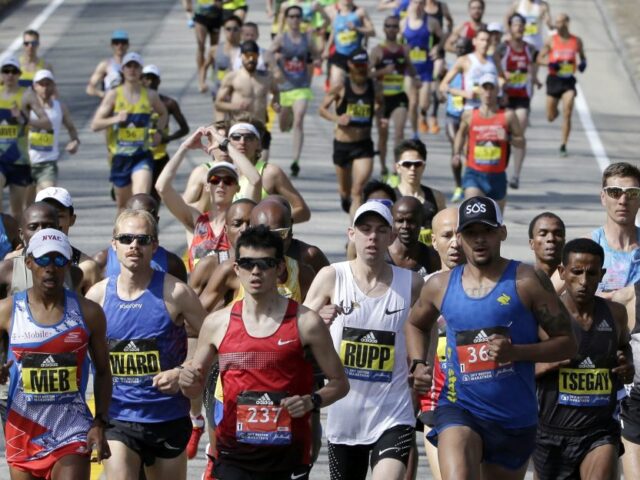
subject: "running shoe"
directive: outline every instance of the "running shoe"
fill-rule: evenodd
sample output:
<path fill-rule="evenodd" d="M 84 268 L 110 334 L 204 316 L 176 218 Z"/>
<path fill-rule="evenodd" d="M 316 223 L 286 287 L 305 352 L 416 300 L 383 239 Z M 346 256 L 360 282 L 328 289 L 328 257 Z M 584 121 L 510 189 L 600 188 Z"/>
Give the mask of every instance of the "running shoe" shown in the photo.
<path fill-rule="evenodd" d="M 463 198 L 464 196 L 464 192 L 462 188 L 460 187 L 456 187 L 453 194 L 451 198 L 451 202 L 456 203 L 460 202 Z"/>
<path fill-rule="evenodd" d="M 318 67 L 320 66 L 316 67 L 315 66 L 313 73 L 314 76 L 321 76 L 323 73 L 322 67 Z"/>
<path fill-rule="evenodd" d="M 202 476 L 200 480 L 210 480 L 214 479 L 214 465 L 212 453 L 210 451 L 210 444 L 208 444 L 205 450 L 207 459 L 207 465 L 205 471 Z"/>
<path fill-rule="evenodd" d="M 421 119 L 419 123 L 419 129 L 420 133 L 427 133 L 429 132 L 429 128 L 428 124 L 425 119 Z"/>
<path fill-rule="evenodd" d="M 513 177 L 509 182 L 509 187 L 513 189 L 518 189 L 519 187 L 519 178 L 517 177 Z"/>
<path fill-rule="evenodd" d="M 441 129 L 439 125 L 436 123 L 435 123 L 431 125 L 430 129 L 430 133 L 435 135 L 439 133 Z"/>
<path fill-rule="evenodd" d="M 297 177 L 300 171 L 300 169 L 299 165 L 297 161 L 294 161 L 290 166 L 291 176 L 293 177 Z"/>
<path fill-rule="evenodd" d="M 342 210 L 346 213 L 349 213 L 352 202 L 352 199 L 348 197 L 341 197 L 341 206 Z"/>
<path fill-rule="evenodd" d="M 567 149 L 565 144 L 562 144 L 560 147 L 559 151 L 559 155 L 562 157 L 568 157 Z"/>
<path fill-rule="evenodd" d="M 204 432 L 205 425 L 204 424 L 204 417 L 201 415 L 197 417 L 197 420 L 202 422 L 202 426 L 193 426 L 191 434 L 186 450 L 188 459 L 192 459 L 196 456 L 200 439 Z"/>

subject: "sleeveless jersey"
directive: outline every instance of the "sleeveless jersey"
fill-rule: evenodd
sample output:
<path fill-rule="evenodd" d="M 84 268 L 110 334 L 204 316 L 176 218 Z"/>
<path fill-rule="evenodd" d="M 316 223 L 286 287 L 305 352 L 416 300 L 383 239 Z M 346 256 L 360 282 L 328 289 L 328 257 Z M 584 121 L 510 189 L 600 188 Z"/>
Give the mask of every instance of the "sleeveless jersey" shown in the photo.
<path fill-rule="evenodd" d="M 311 463 L 311 430 L 309 412 L 300 418 L 291 418 L 287 411 L 279 406 L 280 400 L 291 395 L 307 395 L 313 393 L 313 377 L 311 364 L 306 360 L 298 329 L 298 304 L 290 300 L 281 324 L 271 336 L 255 338 L 246 330 L 243 319 L 243 301 L 233 303 L 227 331 L 218 348 L 219 369 L 224 399 L 222 420 L 217 424 L 216 431 L 218 458 L 246 469 L 264 472 L 287 470 L 299 465 Z"/>
<path fill-rule="evenodd" d="M 161 246 L 159 246 L 153 256 L 151 262 L 151 268 L 154 270 L 168 273 L 168 251 Z M 107 248 L 107 262 L 105 266 L 105 271 L 104 276 L 107 277 L 116 276 L 120 274 L 121 266 L 118 260 L 116 252 L 111 248 Z"/>
<path fill-rule="evenodd" d="M 84 398 L 89 370 L 88 344 L 90 335 L 86 325 L 76 296 L 72 291 L 64 290 L 65 304 L 63 318 L 55 325 L 41 325 L 34 319 L 30 310 L 26 290 L 14 295 L 8 359 L 15 361 L 10 370 L 10 380 L 5 433 L 7 439 L 6 454 L 8 463 L 41 459 L 59 448 L 78 444 L 78 454 L 86 453 L 86 435 L 92 423 L 92 417 Z"/>
<path fill-rule="evenodd" d="M 533 62 L 533 58 L 526 44 L 521 51 L 517 51 L 510 46 L 507 42 L 502 57 L 502 67 L 504 72 L 507 73 L 507 81 L 503 89 L 504 93 L 508 96 L 514 98 L 530 98 L 531 94 L 531 79 L 529 75 L 529 67 Z"/>
<path fill-rule="evenodd" d="M 240 8 L 247 7 L 247 3 L 246 0 L 224 0 L 223 5 L 223 9 L 226 10 L 236 10 Z"/>
<path fill-rule="evenodd" d="M 541 21 L 541 4 L 536 0 L 530 6 L 528 0 L 521 0 L 519 6 L 518 4 L 517 12 L 525 18 L 525 27 L 523 40 L 534 47 L 537 51 L 541 50 L 544 44 Z"/>
<path fill-rule="evenodd" d="M 239 199 L 245 198 L 249 198 L 247 191 L 250 187 L 249 181 L 245 176 L 241 176 L 239 180 L 239 191 L 234 195 L 233 200 L 235 201 Z M 263 172 L 267 164 L 264 160 L 258 160 L 255 165 L 255 167 L 261 177 L 263 174 Z M 261 199 L 265 199 L 269 194 L 262 186 L 261 195 Z"/>
<path fill-rule="evenodd" d="M 618 328 L 605 300 L 595 296 L 595 306 L 593 314 L 593 324 L 586 332 L 577 322 L 573 321 L 574 333 L 578 341 L 578 353 L 568 365 L 547 373 L 538 379 L 539 425 L 547 429 L 579 431 L 594 430 L 609 426 L 614 422 L 614 415 L 617 405 L 617 388 L 623 386 L 609 370 L 617 366 Z"/>
<path fill-rule="evenodd" d="M 375 102 L 375 89 L 372 79 L 367 79 L 367 86 L 364 93 L 360 94 L 353 91 L 350 78 L 346 78 L 344 86 L 345 92 L 344 96 L 341 101 L 336 107 L 336 114 L 339 116 L 345 113 L 350 116 L 350 120 L 348 126 L 363 128 L 371 128 L 374 114 Z"/>
<path fill-rule="evenodd" d="M 123 122 L 110 127 L 108 131 L 108 143 L 110 154 L 119 155 L 131 156 L 137 153 L 148 151 L 150 147 L 149 131 L 151 126 L 151 115 L 153 112 L 148 96 L 148 90 L 144 87 L 140 87 L 139 98 L 136 104 L 130 104 L 124 94 L 124 87 L 120 86 L 116 88 L 117 93 L 114 108 L 114 113 L 125 111 L 128 113 L 127 119 Z"/>
<path fill-rule="evenodd" d="M 387 430 L 399 425 L 416 425 L 408 382 L 408 367 L 404 327 L 411 305 L 411 295 L 412 273 L 408 270 L 393 266 L 393 280 L 385 294 L 375 298 L 365 296 L 356 285 L 349 262 L 331 264 L 336 272 L 334 303 L 342 307 L 343 313 L 337 316 L 330 329 L 335 349 L 339 354 L 350 383 L 350 390 L 347 396 L 327 408 L 326 438 L 332 443 L 352 445 L 373 444 Z"/>
<path fill-rule="evenodd" d="M 491 74 L 497 77 L 497 69 L 492 58 L 487 58 L 483 64 L 474 52 L 466 55 L 470 62 L 470 66 L 464 76 L 463 82 L 465 91 L 470 92 L 479 90 L 481 87 L 478 83 L 484 74 Z M 465 99 L 464 109 L 471 109 L 478 108 L 481 102 L 479 98 L 473 98 L 471 99 Z"/>
<path fill-rule="evenodd" d="M 155 147 L 150 145 L 150 149 L 152 153 L 154 160 L 161 160 L 168 157 L 167 147 L 168 143 L 162 141 Z M 159 114 L 154 111 L 151 115 L 150 120 L 151 122 L 148 134 L 150 141 L 154 138 L 153 137 L 158 130 L 157 125 L 159 118 Z M 169 134 L 169 125 L 167 122 L 167 126 L 164 128 L 163 133 L 166 138 Z"/>
<path fill-rule="evenodd" d="M 0 86 L 0 163 L 26 165 L 29 163 L 27 136 L 28 138 L 29 126 L 21 124 L 21 120 L 13 116 L 12 108 L 21 108 L 25 87 L 20 87 L 10 98 L 4 98 L 5 86 Z"/>
<path fill-rule="evenodd" d="M 381 80 L 383 89 L 384 96 L 391 96 L 403 93 L 405 91 L 404 86 L 404 79 L 406 67 L 405 62 L 405 53 L 403 48 L 400 45 L 397 50 L 393 51 L 384 44 L 382 46 L 383 51 L 381 61 L 374 67 L 377 69 L 383 69 L 390 65 L 394 66 L 393 72 L 384 75 Z"/>
<path fill-rule="evenodd" d="M 212 255 L 220 251 L 227 251 L 231 248 L 224 227 L 219 235 L 215 235 L 211 227 L 209 213 L 205 212 L 197 218 L 194 229 L 192 242 L 189 248 L 189 269 L 191 272 L 200 259 Z"/>
<path fill-rule="evenodd" d="M 352 11 L 346 14 L 341 13 L 338 9 L 332 25 L 334 34 L 334 43 L 336 52 L 344 56 L 348 56 L 357 49 L 361 47 L 363 36 L 360 32 L 354 29 L 350 29 L 347 24 L 351 23 L 358 28 L 364 26 L 359 16 L 357 15 L 355 6 Z"/>
<path fill-rule="evenodd" d="M 195 0 L 194 10 L 194 14 L 203 16 L 216 17 L 220 16 L 222 13 L 220 8 L 216 4 L 216 0 Z"/>
<path fill-rule="evenodd" d="M 510 338 L 513 344 L 532 344 L 538 342 L 537 322 L 531 312 L 524 307 L 517 293 L 515 280 L 519 262 L 509 261 L 507 267 L 493 290 L 483 298 L 472 298 L 467 295 L 462 286 L 463 265 L 455 267 L 451 272 L 447 290 L 442 302 L 441 313 L 446 320 L 447 359 L 446 383 L 438 399 L 438 405 L 454 404 L 482 419 L 499 423 L 508 428 L 526 428 L 537 424 L 537 405 L 533 362 L 510 362 L 500 364 L 488 357 L 488 337 L 493 334 L 501 334 Z"/>
<path fill-rule="evenodd" d="M 635 369 L 633 384 L 631 388 L 630 395 L 632 397 L 636 400 L 640 400 L 640 283 L 636 283 L 634 286 L 635 300 L 635 325 L 631 332 L 631 342 L 630 340 L 633 356 L 633 361 Z"/>
<path fill-rule="evenodd" d="M 189 411 L 189 400 L 180 393 L 170 395 L 162 393 L 152 385 L 153 377 L 162 371 L 169 370 L 181 364 L 186 359 L 187 337 L 184 326 L 177 326 L 170 317 L 163 298 L 164 272 L 155 271 L 147 288 L 141 296 L 134 300 L 124 300 L 119 297 L 117 291 L 117 276 L 109 277 L 105 293 L 103 309 L 107 319 L 107 337 L 113 382 L 113 391 L 110 409 L 110 417 L 122 421 L 148 423 L 166 422 L 187 416 Z"/>
<path fill-rule="evenodd" d="M 429 56 L 429 52 L 432 46 L 432 37 L 428 27 L 428 18 L 426 14 L 422 17 L 422 23 L 420 27 L 416 29 L 411 29 L 408 18 L 406 21 L 403 35 L 405 40 L 410 49 L 410 60 L 416 69 L 419 70 L 428 63 L 430 62 Z"/>
<path fill-rule="evenodd" d="M 448 92 L 447 97 L 446 111 L 447 115 L 458 119 L 460 118 L 464 109 L 465 103 L 465 98 L 459 95 L 453 95 Z M 453 78 L 449 84 L 450 88 L 456 88 L 454 89 L 464 90 L 464 77 L 462 73 L 457 73 Z"/>
<path fill-rule="evenodd" d="M 4 259 L 7 254 L 13 250 L 13 247 L 9 238 L 8 237 L 4 221 L 3 215 L 0 214 L 0 259 Z"/>
<path fill-rule="evenodd" d="M 487 173 L 500 173 L 504 172 L 507 166 L 508 156 L 508 137 L 509 133 L 504 110 L 498 110 L 495 115 L 489 118 L 485 118 L 480 115 L 479 109 L 472 110 L 472 116 L 469 129 L 469 142 L 467 158 L 467 167 L 480 172 Z"/>
<path fill-rule="evenodd" d="M 626 286 L 640 281 L 640 247 L 629 252 L 614 250 L 609 245 L 603 227 L 600 227 L 592 232 L 591 238 L 603 248 L 605 255 L 604 266 L 606 272 L 601 282 L 598 287 L 598 291 L 608 291 L 617 290 Z M 636 228 L 636 238 L 640 239 L 640 228 Z"/>
<path fill-rule="evenodd" d="M 284 256 L 287 273 L 287 280 L 283 283 L 278 283 L 278 293 L 283 297 L 291 299 L 298 303 L 302 303 L 302 293 L 299 281 L 299 264 L 297 260 L 288 256 Z M 233 298 L 232 303 L 242 300 L 246 294 L 241 284 Z"/>
<path fill-rule="evenodd" d="M 56 99 L 52 99 L 52 106 L 44 105 L 44 110 L 52 125 L 53 130 L 37 130 L 31 127 L 29 133 L 29 154 L 31 163 L 35 164 L 48 161 L 56 161 L 60 158 L 59 145 L 59 139 L 62 126 L 63 113 L 60 102 Z M 32 120 L 37 119 L 36 113 L 30 111 L 30 116 Z"/>
<path fill-rule="evenodd" d="M 554 75 L 563 78 L 570 78 L 574 76 L 576 69 L 576 65 L 578 49 L 578 38 L 571 34 L 568 39 L 564 40 L 559 34 L 553 34 L 551 44 L 551 49 L 549 53 L 549 63 L 558 63 L 560 67 L 558 71 L 549 69 L 549 75 Z"/>
<path fill-rule="evenodd" d="M 225 53 L 224 46 L 224 42 L 219 42 L 215 52 L 213 76 L 214 76 L 214 83 L 219 86 L 222 81 L 228 72 L 232 71 L 233 63 L 232 65 L 231 55 Z"/>
<path fill-rule="evenodd" d="M 463 27 L 461 30 L 460 36 L 467 39 L 472 40 L 473 40 L 477 33 L 476 27 L 475 27 L 471 21 L 466 21 L 463 23 Z"/>
<path fill-rule="evenodd" d="M 117 88 L 122 82 L 121 64 L 113 58 L 109 58 L 107 62 L 107 71 L 105 77 L 103 81 L 103 88 L 104 92 Z"/>
<path fill-rule="evenodd" d="M 280 91 L 288 91 L 301 88 L 309 88 L 311 81 L 311 76 L 307 67 L 310 60 L 310 50 L 308 36 L 304 33 L 298 43 L 293 42 L 289 34 L 284 32 L 282 46 L 280 50 L 281 57 L 278 61 L 278 65 L 283 73 L 284 81 L 280 86 Z"/>
<path fill-rule="evenodd" d="M 45 69 L 45 62 L 43 58 L 39 59 L 34 70 L 28 70 L 25 68 L 26 64 L 26 60 L 23 56 L 19 58 L 21 72 L 20 77 L 18 81 L 19 86 L 27 88 L 33 86 L 33 80 L 37 71 L 40 70 Z"/>

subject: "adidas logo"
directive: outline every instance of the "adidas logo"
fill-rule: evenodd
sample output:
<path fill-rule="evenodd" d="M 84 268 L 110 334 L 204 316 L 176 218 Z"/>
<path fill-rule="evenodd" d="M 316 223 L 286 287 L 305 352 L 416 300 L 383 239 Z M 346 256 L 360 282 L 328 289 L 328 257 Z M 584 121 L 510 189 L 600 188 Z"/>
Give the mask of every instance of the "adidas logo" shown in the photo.
<path fill-rule="evenodd" d="M 484 330 L 481 330 L 476 336 L 473 341 L 473 343 L 483 343 L 488 342 L 489 339 Z"/>
<path fill-rule="evenodd" d="M 606 332 L 610 332 L 613 330 L 612 329 L 608 322 L 604 319 L 596 326 L 596 331 Z"/>
<path fill-rule="evenodd" d="M 130 341 L 125 347 L 123 350 L 125 352 L 138 352 L 140 351 L 133 341 Z"/>
<path fill-rule="evenodd" d="M 586 357 L 578 366 L 578 368 L 595 368 L 595 366 L 590 357 Z"/>
<path fill-rule="evenodd" d="M 270 397 L 267 393 L 265 393 L 254 403 L 257 405 L 273 405 L 274 403 Z"/>
<path fill-rule="evenodd" d="M 368 343 L 377 344 L 378 342 L 373 332 L 369 332 L 369 333 L 361 338 L 360 341 L 364 343 Z"/>
<path fill-rule="evenodd" d="M 55 360 L 50 354 L 41 364 L 41 367 L 55 367 L 59 366 L 57 362 Z"/>

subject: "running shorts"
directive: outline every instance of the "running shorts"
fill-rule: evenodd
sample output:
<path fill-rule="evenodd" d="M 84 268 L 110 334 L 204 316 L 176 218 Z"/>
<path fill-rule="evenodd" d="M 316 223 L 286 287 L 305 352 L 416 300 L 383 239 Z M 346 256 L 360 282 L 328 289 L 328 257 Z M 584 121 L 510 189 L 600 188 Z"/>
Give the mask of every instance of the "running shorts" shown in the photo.
<path fill-rule="evenodd" d="M 390 118 L 394 111 L 398 108 L 408 108 L 409 101 L 406 93 L 403 92 L 395 95 L 384 96 L 383 101 L 383 110 L 382 117 L 386 119 Z"/>
<path fill-rule="evenodd" d="M 130 156 L 126 155 L 112 155 L 111 170 L 109 180 L 117 187 L 121 188 L 130 185 L 132 181 L 131 178 L 132 174 L 141 169 L 147 169 L 152 172 L 153 170 L 153 157 L 150 151 L 144 151 Z"/>
<path fill-rule="evenodd" d="M 305 100 L 309 101 L 314 98 L 312 90 L 309 88 L 297 88 L 291 90 L 285 91 L 281 91 L 279 99 L 281 107 L 292 107 L 296 101 L 301 100 Z"/>
<path fill-rule="evenodd" d="M 334 139 L 334 144 L 333 163 L 337 166 L 345 168 L 350 166 L 351 163 L 355 160 L 363 158 L 373 158 L 374 154 L 374 147 L 371 139 L 366 139 L 355 142 L 341 142 Z"/>
<path fill-rule="evenodd" d="M 628 441 L 640 445 L 640 398 L 636 395 L 635 386 L 630 395 L 626 397 L 621 401 L 620 421 L 622 429 L 622 437 Z"/>
<path fill-rule="evenodd" d="M 555 75 L 548 75 L 546 81 L 547 95 L 557 99 L 559 99 L 568 91 L 573 90 L 577 95 L 575 84 L 576 86 L 576 81 L 575 77 L 563 78 L 559 77 Z"/>
<path fill-rule="evenodd" d="M 8 462 L 10 467 L 24 472 L 28 472 L 31 476 L 48 480 L 52 480 L 52 472 L 55 465 L 61 458 L 70 455 L 75 455 L 86 456 L 88 463 L 90 453 L 85 442 L 75 442 L 53 451 L 49 454 L 36 460 L 31 460 L 24 462 Z"/>
<path fill-rule="evenodd" d="M 514 110 L 519 109 L 525 109 L 530 110 L 530 98 L 526 97 L 508 97 L 507 99 L 506 108 Z"/>
<path fill-rule="evenodd" d="M 43 161 L 45 162 L 36 163 L 31 165 L 31 174 L 33 181 L 33 183 L 40 184 L 47 182 L 56 185 L 58 178 L 58 161 Z"/>
<path fill-rule="evenodd" d="M 236 465 L 215 459 L 214 475 L 217 480 L 288 480 L 292 479 L 301 480 L 308 480 L 311 466 L 303 465 L 290 469 L 292 470 L 264 472 L 266 471 L 256 471 L 246 470 Z"/>
<path fill-rule="evenodd" d="M 223 13 L 221 8 L 213 6 L 211 15 L 206 15 L 194 14 L 193 21 L 204 26 L 209 33 L 219 32 L 222 26 L 222 21 Z"/>
<path fill-rule="evenodd" d="M 507 193 L 507 181 L 506 172 L 498 173 L 483 173 L 467 167 L 465 168 L 462 180 L 462 185 L 463 189 L 472 188 L 480 189 L 485 195 L 497 201 L 499 201 L 505 198 Z"/>
<path fill-rule="evenodd" d="M 6 178 L 6 185 L 14 185 L 22 187 L 25 187 L 33 183 L 31 172 L 31 166 L 27 165 L 10 163 L 4 163 L 0 162 L 0 173 Z"/>

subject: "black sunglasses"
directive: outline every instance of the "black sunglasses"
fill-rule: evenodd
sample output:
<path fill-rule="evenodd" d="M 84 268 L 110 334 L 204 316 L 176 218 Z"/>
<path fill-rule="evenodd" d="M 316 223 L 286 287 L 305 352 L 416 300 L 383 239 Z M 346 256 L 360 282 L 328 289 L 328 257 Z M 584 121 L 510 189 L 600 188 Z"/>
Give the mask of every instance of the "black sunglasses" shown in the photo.
<path fill-rule="evenodd" d="M 39 41 L 38 40 L 35 40 L 31 41 L 24 41 L 23 44 L 25 46 L 37 46 L 39 45 Z"/>
<path fill-rule="evenodd" d="M 5 68 L 7 69 L 2 69 L 2 73 L 5 74 L 17 75 L 21 72 L 17 69 L 13 68 Z"/>
<path fill-rule="evenodd" d="M 236 262 L 239 267 L 244 270 L 251 271 L 257 266 L 260 271 L 265 271 L 276 267 L 280 262 L 279 260 L 273 257 L 254 258 L 248 257 L 237 258 Z"/>
<path fill-rule="evenodd" d="M 150 245 L 154 240 L 154 236 L 147 234 L 119 234 L 114 237 L 115 240 L 124 245 L 129 245 L 136 241 L 138 245 L 145 246 Z"/>
<path fill-rule="evenodd" d="M 246 134 L 238 133 L 233 133 L 228 137 L 232 140 L 237 142 L 243 139 L 247 141 L 257 138 L 256 137 L 253 133 L 244 133 Z"/>

